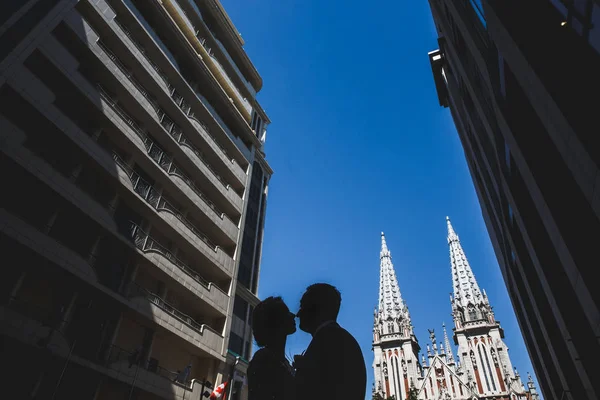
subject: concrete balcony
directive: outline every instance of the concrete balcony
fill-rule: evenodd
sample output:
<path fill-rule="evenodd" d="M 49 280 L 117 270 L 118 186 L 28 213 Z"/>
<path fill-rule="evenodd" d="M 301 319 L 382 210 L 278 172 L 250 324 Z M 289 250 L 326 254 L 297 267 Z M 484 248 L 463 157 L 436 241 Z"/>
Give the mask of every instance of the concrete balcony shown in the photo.
<path fill-rule="evenodd" d="M 217 286 L 206 280 L 194 269 L 176 257 L 150 235 L 137 226 L 132 223 L 131 236 L 136 248 L 143 252 L 148 260 L 152 261 L 154 265 L 158 265 L 161 269 L 176 280 L 180 281 L 185 287 L 189 289 L 202 299 L 221 312 L 221 314 L 226 314 L 229 301 L 229 296 Z M 186 277 L 181 282 L 181 274 L 177 273 L 173 274 L 174 270 L 185 273 Z M 189 278 L 201 285 L 192 285 Z"/>
<path fill-rule="evenodd" d="M 129 179 L 121 179 L 121 182 L 140 197 L 144 202 L 154 209 L 157 214 L 171 226 L 180 230 L 180 233 L 200 251 L 203 255 L 217 266 L 221 268 L 230 276 L 233 271 L 233 259 L 227 254 L 217 245 L 212 242 L 197 226 L 184 216 L 181 211 L 162 196 L 159 191 L 143 179 L 115 154 L 112 155 L 116 163 Z"/>
<path fill-rule="evenodd" d="M 222 335 L 207 325 L 196 322 L 193 318 L 185 314 L 162 299 L 156 294 L 140 286 L 133 284 L 129 289 L 128 297 L 132 307 L 142 314 L 151 319 L 159 325 L 215 357 L 220 358 L 224 343 L 224 339 Z"/>
<path fill-rule="evenodd" d="M 110 49 L 100 41 L 97 41 L 98 47 L 102 50 L 106 57 L 99 55 L 99 59 L 108 67 L 134 98 L 139 99 L 141 104 L 157 125 L 160 124 L 180 146 L 193 161 L 199 160 L 202 164 L 200 168 L 214 183 L 217 187 L 219 183 L 229 191 L 230 185 L 225 177 L 218 172 L 204 153 L 190 140 L 189 129 L 184 134 L 184 128 L 181 127 L 165 113 L 158 103 L 148 91 L 131 73 L 128 69 Z M 176 92 L 172 89 L 171 96 L 178 106 L 177 110 L 184 115 L 188 126 L 194 128 L 194 132 L 200 134 L 219 159 L 228 170 L 229 179 L 234 178 L 236 182 L 232 182 L 239 189 L 245 187 L 246 175 L 239 165 L 231 159 L 226 158 L 227 156 L 210 136 L 204 126 L 204 135 L 196 130 L 200 129 L 195 115 L 190 116 L 191 108 L 181 96 L 175 97 Z M 114 65 L 118 68 L 110 68 L 109 63 Z M 218 183 L 214 181 L 215 177 Z M 192 151 L 191 155 L 188 150 Z"/>
<path fill-rule="evenodd" d="M 191 400 L 200 399 L 201 381 L 194 379 L 190 379 L 183 382 L 175 381 L 179 373 L 148 361 L 140 361 L 131 363 L 135 356 L 133 352 L 123 349 L 117 346 L 112 346 L 106 362 L 105 367 L 102 372 L 106 375 L 110 376 L 129 385 L 133 384 L 141 389 L 169 400 L 175 399 L 187 399 Z"/>
<path fill-rule="evenodd" d="M 167 14 L 174 22 L 178 26 L 182 33 L 196 52 L 199 59 L 204 63 L 219 85 L 244 119 L 249 124 L 251 120 L 251 113 L 244 104 L 244 98 L 237 88 L 223 70 L 221 66 L 217 64 L 205 46 L 202 40 L 197 38 L 193 26 L 175 2 L 171 0 L 162 0 L 160 3 Z"/>
<path fill-rule="evenodd" d="M 109 211 L 98 204 L 65 177 L 55 171 L 45 162 L 34 155 L 27 149 L 14 144 L 10 153 L 10 157 L 44 181 L 57 192 L 87 213 L 102 226 L 115 235 L 119 235 L 114 221 Z M 188 242 L 187 246 L 192 246 L 194 250 L 200 252 L 206 261 L 222 271 L 220 275 L 231 276 L 233 269 L 233 259 L 218 246 L 213 243 L 200 229 L 189 221 L 174 207 L 160 196 L 159 202 L 154 203 L 154 199 L 141 197 L 171 228 L 176 230 L 178 235 Z M 132 183 L 132 172 L 122 160 L 114 159 L 77 128 L 60 114 L 52 105 L 45 112 L 49 119 L 54 121 L 56 125 L 62 128 L 64 133 L 103 168 L 106 173 L 116 178 L 132 193 L 137 193 L 136 188 Z M 230 244 L 237 240 L 238 229 L 231 221 L 225 218 L 220 213 L 211 218 L 217 226 L 221 225 L 229 237 Z M 157 154 L 150 147 L 149 152 L 154 156 L 158 165 L 165 165 L 164 158 L 156 158 Z M 12 142 L 20 139 L 5 131 L 5 139 Z M 119 179 L 119 171 L 128 177 Z M 139 183 L 138 192 L 142 190 L 143 183 Z M 167 164 L 167 170 L 172 170 L 171 166 Z M 116 163 L 121 169 L 114 169 Z M 28 77 L 24 75 L 21 79 Z"/>
<path fill-rule="evenodd" d="M 243 74 L 224 46 L 216 37 L 205 22 L 202 13 L 193 0 L 176 0 L 176 5 L 190 21 L 191 25 L 193 21 L 202 26 L 210 39 L 215 42 L 226 60 L 235 72 L 236 75 L 250 94 L 250 97 L 255 98 L 256 96 L 256 90 L 250 83 Z"/>
<path fill-rule="evenodd" d="M 113 53 L 99 41 L 99 36 L 85 22 L 83 29 L 76 24 L 82 21 L 75 22 L 73 17 L 68 19 L 68 23 L 80 39 L 98 58 L 124 87 L 128 91 L 130 96 L 137 101 L 137 107 L 142 106 L 148 113 L 143 117 L 154 127 L 151 131 L 155 133 L 167 130 L 167 134 L 162 137 L 167 137 L 176 142 L 177 146 L 171 145 L 167 142 L 165 143 L 175 154 L 179 153 L 183 157 L 180 161 L 203 173 L 201 178 L 212 186 L 211 190 L 218 193 L 218 196 L 228 200 L 239 212 L 243 203 L 240 195 L 233 190 L 228 183 L 215 169 L 202 153 L 183 133 L 182 129 L 175 124 L 158 106 L 156 102 L 150 98 L 147 91 L 129 72 Z M 146 136 L 145 130 L 133 123 L 134 119 L 119 106 L 119 115 L 141 135 Z M 116 100 L 103 91 L 104 98 L 114 107 L 118 104 Z M 50 50 L 59 51 L 51 48 L 56 48 L 61 45 L 50 40 L 45 46 Z M 238 180 L 237 185 L 239 189 L 246 182 Z M 230 169 L 231 165 L 230 161 L 224 164 Z M 178 137 L 172 134 L 175 127 Z M 122 100 L 126 103 L 132 99 L 126 98 Z M 192 126 L 187 117 L 190 128 Z"/>
<path fill-rule="evenodd" d="M 99 283 L 95 272 L 90 264 L 72 251 L 4 210 L 0 210 L 0 232 L 8 236 L 46 258 L 54 264 L 65 269 L 86 282 L 87 284 L 109 296 L 148 318 L 194 346 L 215 357 L 220 358 L 224 340 L 221 334 L 205 324 L 200 324 L 163 301 L 156 297 L 151 293 L 137 288 L 128 292 L 126 298 Z M 227 305 L 227 301 L 222 293 L 219 303 Z"/>
<path fill-rule="evenodd" d="M 90 360 L 79 356 L 72 340 L 67 339 L 61 326 L 69 321 L 47 321 L 47 316 L 52 314 L 52 310 L 45 309 L 23 301 L 19 299 L 11 299 L 7 306 L 0 306 L 0 318 L 3 322 L 0 327 L 0 334 L 15 341 L 50 353 L 63 359 L 72 364 L 71 368 L 78 366 L 91 369 L 108 377 L 124 383 L 129 387 L 133 385 L 138 388 L 167 400 L 200 399 L 201 382 L 193 378 L 199 378 L 202 371 L 195 371 L 185 379 L 178 377 L 178 372 L 162 366 L 161 360 L 154 359 L 150 362 L 136 358 L 133 353 L 114 345 L 109 348 L 106 357 L 95 360 Z M 101 398 L 110 398 L 116 393 Z"/>
<path fill-rule="evenodd" d="M 153 239 L 143 232 L 133 230 L 128 238 L 121 235 L 109 211 L 101 206 L 61 175 L 53 171 L 51 167 L 24 149 L 12 151 L 14 159 L 33 174 L 43 170 L 43 174 L 37 173 L 37 177 L 76 207 L 84 212 L 107 231 L 129 246 L 154 267 L 158 268 L 192 293 L 200 300 L 208 304 L 224 316 L 227 311 L 229 296 L 217 286 L 204 278 L 197 270 L 176 259 Z M 29 225 L 5 210 L 0 210 L 0 230 L 31 247 L 38 253 L 45 256 L 56 264 L 61 265 L 80 278 L 100 286 L 94 264 L 95 255 L 91 254 L 87 260 L 68 248 Z M 215 266 L 221 269 L 228 268 L 224 273 L 231 276 L 233 264 L 227 261 L 228 256 L 219 250 L 213 257 Z M 169 222 L 173 225 L 178 219 Z"/>
<path fill-rule="evenodd" d="M 0 209 L 0 232 L 9 237 L 22 244 L 32 251 L 44 257 L 55 264 L 60 266 L 84 280 L 92 282 L 98 282 L 97 274 L 89 261 L 83 258 L 75 252 L 39 231 L 4 209 Z"/>
<path fill-rule="evenodd" d="M 170 175 L 177 175 L 219 216 L 223 214 L 204 192 L 199 189 L 197 184 L 179 168 L 172 158 L 167 155 L 162 148 L 149 138 L 146 134 L 106 91 L 100 86 L 96 86 L 102 100 L 108 107 L 101 107 L 106 115 L 108 108 L 112 109 L 117 116 L 126 123 L 117 125 L 128 127 L 126 129 L 134 132 L 137 137 L 137 142 L 142 144 L 142 147 L 151 159 L 162 169 Z M 220 189 L 225 195 L 230 194 L 229 201 L 235 206 L 237 211 L 241 213 L 242 202 L 241 198 L 232 191 Z"/>
<path fill-rule="evenodd" d="M 198 112 L 193 110 L 198 107 L 204 109 L 204 114 L 215 120 L 217 125 L 223 131 L 223 135 L 236 144 L 232 146 L 227 146 L 232 150 L 227 150 L 211 132 L 211 131 L 205 128 L 209 136 L 204 138 L 209 143 L 220 150 L 225 160 L 229 160 L 236 164 L 242 171 L 245 169 L 240 166 L 240 162 L 246 163 L 251 157 L 250 152 L 246 149 L 244 144 L 234 135 L 212 108 L 206 108 L 204 102 L 195 101 L 191 105 L 191 109 L 188 113 L 188 117 L 192 118 L 196 121 L 205 126 L 203 122 L 198 119 Z M 120 38 L 128 38 L 122 41 L 129 49 L 131 53 L 154 79 L 165 92 L 172 94 L 173 87 L 164 71 L 148 56 L 147 52 L 137 39 L 133 36 L 129 30 L 116 19 L 108 20 L 104 17 L 105 21 Z M 190 99 L 196 97 L 196 92 L 190 87 L 188 82 L 183 79 L 187 93 Z M 99 0 L 94 7 L 99 7 L 105 4 L 104 0 Z M 232 151 L 236 153 L 235 157 L 231 156 Z M 212 138 L 212 143 L 208 140 Z"/>

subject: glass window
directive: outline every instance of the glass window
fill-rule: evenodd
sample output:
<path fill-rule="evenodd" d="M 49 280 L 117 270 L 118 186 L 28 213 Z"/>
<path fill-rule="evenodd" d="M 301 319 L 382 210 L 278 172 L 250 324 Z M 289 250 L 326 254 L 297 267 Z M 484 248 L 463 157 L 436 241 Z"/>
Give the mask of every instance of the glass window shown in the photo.
<path fill-rule="evenodd" d="M 242 356 L 242 353 L 244 349 L 244 342 L 242 338 L 233 332 L 230 333 L 229 344 L 228 349 L 238 355 Z"/>
<path fill-rule="evenodd" d="M 505 62 L 502 56 L 498 50 L 499 75 L 500 91 L 503 97 L 505 98 L 506 96 L 506 90 L 505 77 L 504 66 Z"/>
<path fill-rule="evenodd" d="M 248 323 L 249 327 L 252 327 L 252 322 L 254 307 L 250 306 L 249 313 Z"/>
<path fill-rule="evenodd" d="M 234 300 L 234 304 L 233 313 L 235 315 L 244 321 L 246 320 L 246 312 L 248 305 L 248 303 L 244 300 L 238 296 L 236 295 Z"/>
<path fill-rule="evenodd" d="M 571 25 L 576 32 L 580 35 L 582 35 L 583 30 L 583 26 L 581 22 L 581 21 L 574 17 L 571 20 Z"/>
<path fill-rule="evenodd" d="M 575 8 L 581 15 L 585 15 L 587 14 L 586 10 L 589 3 L 589 0 L 574 0 L 574 4 Z"/>
<path fill-rule="evenodd" d="M 600 6 L 594 3 L 592 12 L 591 19 L 592 26 L 589 32 L 589 40 L 591 45 L 595 48 L 597 52 L 600 52 Z"/>
<path fill-rule="evenodd" d="M 561 0 L 551 0 L 552 3 L 564 17 L 566 17 L 568 12 L 566 6 L 563 4 Z"/>
<path fill-rule="evenodd" d="M 505 143 L 505 161 L 507 169 L 510 173 L 511 167 L 511 158 L 510 149 L 507 143 Z"/>
<path fill-rule="evenodd" d="M 470 2 L 478 17 L 483 25 L 486 26 L 486 21 L 484 15 L 483 8 L 481 2 L 481 0 L 470 0 Z"/>

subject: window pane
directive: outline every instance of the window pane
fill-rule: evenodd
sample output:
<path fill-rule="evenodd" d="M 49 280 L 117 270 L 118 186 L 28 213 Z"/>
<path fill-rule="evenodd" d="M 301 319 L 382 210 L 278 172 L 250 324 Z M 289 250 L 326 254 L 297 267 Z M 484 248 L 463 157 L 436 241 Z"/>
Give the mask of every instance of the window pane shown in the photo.
<path fill-rule="evenodd" d="M 229 350 L 241 356 L 243 351 L 244 346 L 244 342 L 242 338 L 233 332 L 231 332 L 229 342 L 229 347 L 228 345 Z"/>
<path fill-rule="evenodd" d="M 589 0 L 574 0 L 574 4 L 575 8 L 581 15 L 585 15 L 586 14 L 586 10 L 588 3 Z"/>
<path fill-rule="evenodd" d="M 551 1 L 556 8 L 558 9 L 561 14 L 565 17 L 567 16 L 567 9 L 565 5 L 560 1 L 562 0 L 551 0 Z"/>
<path fill-rule="evenodd" d="M 244 300 L 236 295 L 235 297 L 234 304 L 233 314 L 235 315 L 244 321 L 245 321 L 246 317 L 246 312 L 248 303 Z"/>
<path fill-rule="evenodd" d="M 592 14 L 592 28 L 589 33 L 589 39 L 590 43 L 596 50 L 596 51 L 600 52 L 600 6 L 594 3 Z"/>
<path fill-rule="evenodd" d="M 580 35 L 582 35 L 583 29 L 582 23 L 576 18 L 573 17 L 571 23 L 572 26 L 576 32 Z"/>
<path fill-rule="evenodd" d="M 483 9 L 481 2 L 481 0 L 470 0 L 470 2 L 478 17 L 484 26 L 486 26 L 486 21 L 484 16 Z"/>

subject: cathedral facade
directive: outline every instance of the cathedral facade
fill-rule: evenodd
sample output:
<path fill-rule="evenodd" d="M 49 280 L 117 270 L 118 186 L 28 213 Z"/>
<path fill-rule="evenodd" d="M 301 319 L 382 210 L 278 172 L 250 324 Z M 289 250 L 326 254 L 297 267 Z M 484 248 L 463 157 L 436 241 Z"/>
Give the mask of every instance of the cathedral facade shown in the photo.
<path fill-rule="evenodd" d="M 530 375 L 525 385 L 516 369 L 512 367 L 507 347 L 503 340 L 504 332 L 495 317 L 485 290 L 480 289 L 460 243 L 458 236 L 447 218 L 453 293 L 450 298 L 453 320 L 452 339 L 458 350 L 455 356 L 446 328 L 442 323 L 441 340 L 437 341 L 435 330 L 429 330 L 429 342 L 423 352 L 415 335 L 408 308 L 401 296 L 398 282 L 384 234 L 381 235 L 379 303 L 374 312 L 373 342 L 374 360 L 373 364 L 374 374 L 373 394 L 385 399 L 403 400 L 416 397 L 421 400 L 455 399 L 460 400 L 488 399 L 505 400 L 540 400 Z"/>

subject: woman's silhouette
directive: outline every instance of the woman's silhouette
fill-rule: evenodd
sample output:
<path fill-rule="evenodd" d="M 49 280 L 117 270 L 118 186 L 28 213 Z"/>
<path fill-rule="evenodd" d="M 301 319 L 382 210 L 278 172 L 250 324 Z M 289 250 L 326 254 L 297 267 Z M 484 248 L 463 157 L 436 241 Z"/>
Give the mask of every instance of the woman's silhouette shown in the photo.
<path fill-rule="evenodd" d="M 253 313 L 253 332 L 257 345 L 261 348 L 254 355 L 248 367 L 249 400 L 295 400 L 294 370 L 285 357 L 285 347 L 287 336 L 296 332 L 295 315 L 291 313 L 281 297 L 269 297 L 256 306 Z"/>

